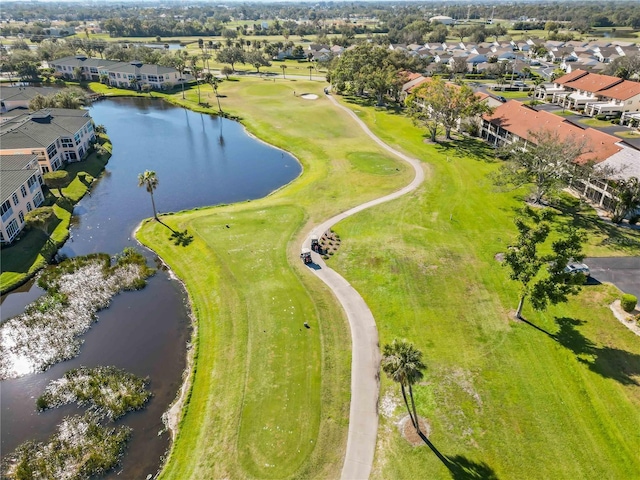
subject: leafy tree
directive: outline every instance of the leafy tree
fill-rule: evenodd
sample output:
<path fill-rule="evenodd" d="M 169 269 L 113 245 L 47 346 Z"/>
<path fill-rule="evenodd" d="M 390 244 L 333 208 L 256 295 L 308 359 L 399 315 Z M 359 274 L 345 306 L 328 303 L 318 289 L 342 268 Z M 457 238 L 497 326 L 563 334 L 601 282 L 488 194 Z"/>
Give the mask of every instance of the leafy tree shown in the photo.
<path fill-rule="evenodd" d="M 254 51 L 248 52 L 245 56 L 245 61 L 255 67 L 258 74 L 260 71 L 260 67 L 265 66 L 270 66 L 271 64 L 266 56 L 261 52 L 256 50 L 252 50 Z"/>
<path fill-rule="evenodd" d="M 566 273 L 565 269 L 571 260 L 580 261 L 584 258 L 581 248 L 583 236 L 578 230 L 571 228 L 565 230 L 563 235 L 551 244 L 551 252 L 547 254 L 540 253 L 539 249 L 546 241 L 551 231 L 549 221 L 552 215 L 551 209 L 538 212 L 526 206 L 514 220 L 518 233 L 515 244 L 510 247 L 504 258 L 504 265 L 511 269 L 510 278 L 520 283 L 520 297 L 515 316 L 520 319 L 525 299 L 529 296 L 535 310 L 544 310 L 549 303 L 554 304 L 566 302 L 569 295 L 577 294 L 585 280 L 584 274 Z"/>
<path fill-rule="evenodd" d="M 222 63 L 226 63 L 230 64 L 233 72 L 235 72 L 235 63 L 245 63 L 245 52 L 241 48 L 237 47 L 227 47 L 227 48 L 220 50 L 217 55 L 217 60 Z"/>
<path fill-rule="evenodd" d="M 416 349 L 414 345 L 405 340 L 394 339 L 391 344 L 386 344 L 383 349 L 383 355 L 381 364 L 383 370 L 390 379 L 400 384 L 403 398 L 412 423 L 418 433 L 420 431 L 419 422 L 412 390 L 412 386 L 421 380 L 426 366 L 422 361 L 422 352 Z M 408 387 L 411 404 L 410 409 L 406 394 L 407 387 Z"/>
<path fill-rule="evenodd" d="M 225 75 L 225 77 L 228 81 L 230 75 L 235 72 L 234 71 L 233 68 L 232 68 L 228 66 L 223 66 L 221 70 L 221 74 Z"/>
<path fill-rule="evenodd" d="M 450 66 L 452 73 L 457 74 L 463 74 L 468 72 L 468 68 L 467 61 L 466 57 L 453 57 Z"/>
<path fill-rule="evenodd" d="M 619 57 L 610 62 L 604 69 L 603 73 L 625 79 L 630 79 L 635 78 L 640 79 L 640 54 L 632 55 Z"/>
<path fill-rule="evenodd" d="M 138 175 L 138 187 L 144 186 L 149 193 L 150 193 L 154 215 L 154 219 L 158 220 L 158 218 L 153 195 L 154 190 L 158 187 L 158 179 L 155 171 L 144 170 L 146 171 Z"/>
<path fill-rule="evenodd" d="M 578 158 L 589 151 L 587 140 L 576 138 L 572 136 L 561 138 L 557 132 L 549 129 L 543 129 L 533 132 L 529 132 L 525 149 L 520 141 L 504 146 L 501 152 L 509 161 L 499 170 L 497 178 L 499 184 L 510 184 L 517 187 L 527 184 L 533 184 L 534 188 L 531 199 L 533 203 L 539 204 L 545 196 L 556 192 L 565 187 L 574 180 L 587 179 L 593 169 L 591 163 L 575 163 Z"/>
<path fill-rule="evenodd" d="M 31 227 L 42 231 L 46 237 L 48 242 L 50 241 L 49 228 L 51 224 L 57 217 L 52 206 L 44 206 L 35 209 L 25 215 L 25 223 Z"/>
<path fill-rule="evenodd" d="M 466 85 L 461 86 L 447 83 L 440 78 L 434 78 L 418 86 L 406 100 L 410 116 L 418 123 L 422 123 L 430 131 L 431 141 L 435 142 L 439 126 L 444 127 L 447 139 L 451 139 L 451 131 L 458 125 L 461 120 L 489 111 L 488 106 L 475 95 L 471 88 Z"/>
<path fill-rule="evenodd" d="M 43 175 L 44 182 L 48 188 L 52 189 L 54 188 L 58 190 L 60 197 L 65 198 L 62 192 L 62 188 L 68 186 L 70 180 L 69 173 L 64 170 L 56 170 L 58 171 L 48 172 Z"/>
<path fill-rule="evenodd" d="M 75 67 L 73 70 L 73 74 L 74 78 L 78 81 L 81 81 L 82 79 L 82 68 L 80 67 Z"/>
<path fill-rule="evenodd" d="M 612 222 L 619 223 L 631 213 L 633 213 L 640 205 L 640 181 L 634 177 L 627 179 L 622 179 L 615 181 L 614 189 L 615 193 L 615 199 L 612 218 Z"/>

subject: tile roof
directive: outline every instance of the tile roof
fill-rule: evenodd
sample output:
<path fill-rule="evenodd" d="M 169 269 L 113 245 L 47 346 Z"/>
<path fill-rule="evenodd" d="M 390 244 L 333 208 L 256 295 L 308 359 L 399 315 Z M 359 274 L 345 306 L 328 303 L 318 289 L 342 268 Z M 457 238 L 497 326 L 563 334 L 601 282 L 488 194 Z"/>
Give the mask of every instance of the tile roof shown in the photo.
<path fill-rule="evenodd" d="M 617 77 L 598 74 L 591 74 L 579 77 L 575 80 L 566 83 L 565 86 L 572 88 L 594 93 L 598 92 L 601 90 L 607 89 L 617 84 L 622 82 L 622 79 Z"/>
<path fill-rule="evenodd" d="M 573 81 L 579 78 L 588 74 L 588 72 L 583 70 L 578 69 L 573 71 L 572 72 L 560 77 L 554 81 L 554 83 L 561 84 L 565 84 L 565 83 Z"/>
<path fill-rule="evenodd" d="M 613 98 L 619 100 L 626 100 L 638 95 L 640 95 L 640 82 L 637 82 L 625 80 L 622 82 L 617 84 L 610 88 L 604 90 L 600 90 L 597 94 L 607 97 Z"/>
<path fill-rule="evenodd" d="M 502 128 L 523 139 L 529 139 L 530 133 L 542 130 L 552 130 L 557 132 L 561 139 L 574 138 L 578 140 L 585 139 L 589 151 L 580 157 L 577 161 L 592 161 L 599 163 L 614 155 L 622 149 L 619 138 L 613 136 L 592 128 L 584 129 L 568 121 L 562 117 L 545 111 L 538 111 L 515 100 L 511 100 L 496 108 L 492 114 L 486 114 L 482 117 L 487 121 Z"/>

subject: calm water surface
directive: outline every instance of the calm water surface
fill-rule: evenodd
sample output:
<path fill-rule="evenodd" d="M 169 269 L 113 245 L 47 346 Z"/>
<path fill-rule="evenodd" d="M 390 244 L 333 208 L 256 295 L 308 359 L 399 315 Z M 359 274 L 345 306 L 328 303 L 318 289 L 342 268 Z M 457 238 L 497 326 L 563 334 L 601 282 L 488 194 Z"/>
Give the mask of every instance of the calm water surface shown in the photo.
<path fill-rule="evenodd" d="M 157 101 L 146 99 L 111 99 L 94 104 L 90 110 L 95 123 L 105 125 L 114 146 L 113 154 L 102 177 L 95 184 L 90 196 L 86 196 L 75 208 L 70 240 L 60 251 L 69 256 L 98 252 L 117 253 L 127 246 L 136 246 L 132 232 L 141 219 L 153 215 L 149 194 L 137 185 L 137 175 L 146 169 L 156 171 L 160 182 L 155 194 L 156 206 L 160 212 L 177 211 L 202 206 L 260 198 L 292 180 L 301 172 L 300 166 L 292 156 L 250 137 L 239 123 L 195 113 Z M 27 439 L 45 441 L 65 415 L 84 412 L 72 405 L 38 414 L 34 402 L 49 381 L 61 377 L 68 369 L 80 366 L 114 365 L 149 379 L 153 396 L 145 410 L 129 414 L 116 423 L 130 425 L 134 432 L 120 471 L 110 473 L 107 478 L 145 478 L 147 474 L 156 472 L 162 456 L 169 446 L 168 434 L 162 432 L 161 416 L 175 397 L 181 384 L 190 332 L 185 293 L 179 283 L 170 279 L 166 271 L 160 270 L 142 291 L 122 293 L 114 298 L 109 308 L 99 313 L 99 320 L 84 337 L 85 342 L 78 357 L 54 366 L 46 372 L 1 382 L 0 389 L 1 454 L 6 455 Z M 29 284 L 2 299 L 2 320 L 18 314 L 41 293 L 37 286 Z M 146 252 L 151 262 L 155 259 L 151 252 Z"/>

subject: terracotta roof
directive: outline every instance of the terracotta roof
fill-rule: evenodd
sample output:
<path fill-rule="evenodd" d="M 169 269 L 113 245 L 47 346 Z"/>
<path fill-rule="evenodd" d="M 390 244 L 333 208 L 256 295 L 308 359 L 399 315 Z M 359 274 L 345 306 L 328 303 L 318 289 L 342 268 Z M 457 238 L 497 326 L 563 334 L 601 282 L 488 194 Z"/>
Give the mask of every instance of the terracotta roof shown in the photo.
<path fill-rule="evenodd" d="M 578 140 L 585 138 L 587 142 L 587 147 L 590 151 L 577 159 L 578 162 L 591 161 L 598 163 L 605 160 L 623 149 L 619 144 L 621 139 L 592 128 L 584 129 L 568 121 L 562 117 L 545 111 L 537 111 L 515 100 L 510 100 L 496 108 L 491 115 L 484 114 L 484 119 L 498 126 L 523 139 L 529 139 L 530 133 L 546 129 L 556 131 L 561 139 L 574 138 Z"/>
<path fill-rule="evenodd" d="M 593 74 L 589 74 L 581 77 L 573 81 L 566 83 L 565 86 L 572 88 L 594 93 L 606 89 L 610 88 L 617 84 L 622 82 L 622 79 L 617 77 L 598 74 Z"/>
<path fill-rule="evenodd" d="M 555 80 L 554 83 L 562 84 L 573 81 L 583 76 L 588 74 L 589 73 L 583 70 L 577 69 L 568 74 L 565 75 Z"/>
<path fill-rule="evenodd" d="M 626 80 L 612 87 L 598 92 L 598 95 L 620 100 L 626 100 L 640 94 L 640 83 Z"/>

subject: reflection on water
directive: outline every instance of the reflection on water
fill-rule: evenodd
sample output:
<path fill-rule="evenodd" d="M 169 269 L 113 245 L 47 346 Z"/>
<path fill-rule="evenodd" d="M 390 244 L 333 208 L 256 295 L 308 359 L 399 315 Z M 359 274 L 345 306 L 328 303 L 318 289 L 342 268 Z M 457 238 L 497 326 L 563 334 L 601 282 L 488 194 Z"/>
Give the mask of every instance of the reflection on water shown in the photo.
<path fill-rule="evenodd" d="M 137 187 L 137 175 L 147 169 L 156 171 L 160 182 L 155 194 L 156 206 L 161 213 L 203 206 L 259 198 L 287 183 L 299 175 L 301 167 L 293 157 L 250 137 L 238 123 L 192 112 L 157 101 L 146 99 L 110 99 L 93 104 L 90 112 L 96 123 L 105 125 L 114 147 L 107 169 L 91 191 L 75 208 L 70 239 L 60 252 L 72 256 L 96 252 L 118 253 L 126 246 L 136 246 L 132 231 L 142 219 L 152 215 L 150 198 L 145 189 Z M 49 381 L 60 377 L 69 369 L 79 366 L 113 365 L 143 377 L 149 376 L 153 396 L 146 409 L 128 414 L 119 421 L 133 427 L 133 435 L 118 478 L 143 478 L 157 470 L 161 457 L 168 447 L 168 433 L 158 434 L 163 428 L 161 416 L 175 397 L 180 385 L 186 359 L 186 345 L 189 338 L 189 321 L 184 292 L 180 284 L 169 279 L 167 272 L 160 270 L 142 291 L 122 293 L 114 298 L 109 308 L 99 313 L 99 320 L 83 338 L 84 344 L 78 357 L 55 366 L 43 373 L 1 382 L 0 390 L 1 412 L 1 454 L 9 453 L 27 439 L 43 441 L 51 435 L 64 416 L 81 411 L 73 405 L 37 413 L 34 402 Z M 43 292 L 31 282 L 21 289 L 2 298 L 2 319 L 21 313 L 25 306 Z M 154 257 L 151 252 L 145 252 L 151 262 Z M 112 472 L 108 478 L 116 478 L 117 472 Z"/>

